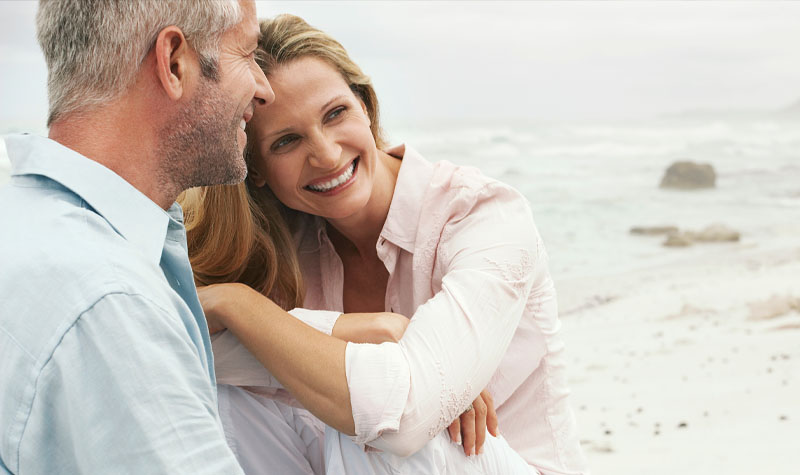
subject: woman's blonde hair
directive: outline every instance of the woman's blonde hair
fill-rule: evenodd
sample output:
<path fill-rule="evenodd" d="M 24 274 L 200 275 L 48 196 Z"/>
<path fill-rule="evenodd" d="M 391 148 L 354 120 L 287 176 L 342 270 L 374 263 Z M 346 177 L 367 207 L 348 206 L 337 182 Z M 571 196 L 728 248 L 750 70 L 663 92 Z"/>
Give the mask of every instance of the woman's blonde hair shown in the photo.
<path fill-rule="evenodd" d="M 281 204 L 267 186 L 257 187 L 247 180 L 239 185 L 226 185 L 196 188 L 182 194 L 178 199 L 184 209 L 190 259 L 198 285 L 231 282 L 242 282 L 270 297 L 286 309 L 302 306 L 304 297 L 303 281 L 295 248 L 287 222 L 288 216 L 297 213 Z M 380 125 L 378 99 L 370 80 L 350 58 L 343 46 L 327 34 L 313 27 L 297 16 L 285 14 L 260 22 L 261 33 L 255 59 L 267 76 L 277 67 L 303 57 L 315 57 L 325 61 L 337 69 L 356 96 L 364 102 L 370 122 L 370 128 L 378 148 L 384 148 L 386 144 Z M 248 127 L 247 132 L 248 138 L 245 159 L 249 162 L 257 155 L 255 131 Z"/>

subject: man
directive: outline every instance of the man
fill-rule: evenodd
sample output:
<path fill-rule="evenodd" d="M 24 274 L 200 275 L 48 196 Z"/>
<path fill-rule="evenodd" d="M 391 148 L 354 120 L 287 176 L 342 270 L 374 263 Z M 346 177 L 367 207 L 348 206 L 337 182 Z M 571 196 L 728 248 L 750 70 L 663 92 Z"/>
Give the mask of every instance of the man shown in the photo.
<path fill-rule="evenodd" d="M 242 154 L 246 139 L 243 130 L 255 107 L 266 105 L 275 98 L 265 77 L 252 58 L 259 35 L 253 0 L 106 0 L 42 0 L 37 17 L 38 37 L 49 68 L 49 139 L 24 135 L 7 137 L 7 150 L 12 163 L 12 180 L 0 193 L 0 391 L 0 473 L 37 474 L 100 473 L 242 473 L 221 432 L 208 330 L 196 293 L 186 251 L 182 212 L 174 200 L 181 191 L 193 186 L 240 182 L 247 173 Z"/>

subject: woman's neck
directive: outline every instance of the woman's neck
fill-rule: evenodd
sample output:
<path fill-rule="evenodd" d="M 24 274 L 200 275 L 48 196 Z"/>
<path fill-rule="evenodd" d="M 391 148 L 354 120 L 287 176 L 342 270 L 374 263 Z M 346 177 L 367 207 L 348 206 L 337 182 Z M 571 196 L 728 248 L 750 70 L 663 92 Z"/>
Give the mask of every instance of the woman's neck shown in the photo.
<path fill-rule="evenodd" d="M 371 196 L 364 208 L 354 215 L 345 218 L 328 220 L 328 228 L 331 241 L 339 254 L 356 254 L 362 259 L 368 259 L 376 257 L 376 244 L 387 217 L 391 203 L 401 163 L 399 159 L 379 150 L 378 155 Z"/>

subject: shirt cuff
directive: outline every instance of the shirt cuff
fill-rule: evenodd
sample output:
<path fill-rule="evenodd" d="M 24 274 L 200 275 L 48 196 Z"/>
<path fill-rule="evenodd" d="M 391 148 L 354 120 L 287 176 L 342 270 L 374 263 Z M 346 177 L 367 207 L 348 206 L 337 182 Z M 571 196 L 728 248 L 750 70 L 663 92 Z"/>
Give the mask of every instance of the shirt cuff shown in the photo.
<path fill-rule="evenodd" d="M 296 308 L 289 311 L 291 315 L 317 330 L 331 336 L 333 327 L 338 319 L 341 315 L 341 312 L 333 311 L 315 310 L 311 310 L 303 308 Z"/>
<path fill-rule="evenodd" d="M 248 386 L 280 389 L 284 388 L 241 343 L 232 332 L 226 330 L 211 336 L 212 347 L 214 358 L 215 373 L 217 383 L 238 386 Z"/>
<path fill-rule="evenodd" d="M 351 343 L 347 344 L 345 355 L 346 373 L 350 396 L 356 435 L 352 439 L 355 444 L 363 445 L 378 438 L 386 431 L 395 432 L 399 430 L 400 421 L 406 405 L 410 388 L 410 374 L 408 363 L 402 350 L 398 344 L 389 342 L 378 345 Z"/>

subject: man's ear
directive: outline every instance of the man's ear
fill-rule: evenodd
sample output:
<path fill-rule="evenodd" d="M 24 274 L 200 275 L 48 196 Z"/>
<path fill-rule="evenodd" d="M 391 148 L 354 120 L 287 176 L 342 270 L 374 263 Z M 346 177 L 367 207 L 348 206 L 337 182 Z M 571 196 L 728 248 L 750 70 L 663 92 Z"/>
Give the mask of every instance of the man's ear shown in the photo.
<path fill-rule="evenodd" d="M 160 31 L 155 43 L 154 49 L 156 64 L 156 74 L 167 96 L 173 100 L 179 100 L 183 95 L 187 86 L 187 81 L 192 62 L 196 60 L 181 30 L 175 26 L 169 26 Z"/>

